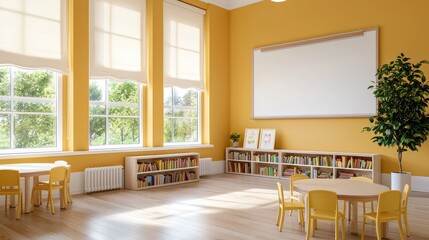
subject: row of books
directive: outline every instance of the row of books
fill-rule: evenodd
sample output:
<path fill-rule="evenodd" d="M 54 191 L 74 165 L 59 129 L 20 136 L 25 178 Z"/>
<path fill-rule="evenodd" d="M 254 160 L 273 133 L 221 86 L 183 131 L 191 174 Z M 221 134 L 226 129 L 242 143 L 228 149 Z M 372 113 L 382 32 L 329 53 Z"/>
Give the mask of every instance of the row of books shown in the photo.
<path fill-rule="evenodd" d="M 296 174 L 300 174 L 302 173 L 301 169 L 300 169 L 296 167 L 292 168 L 285 168 L 283 171 L 282 176 L 285 177 L 289 177 Z"/>
<path fill-rule="evenodd" d="M 228 153 L 228 157 L 229 159 L 240 160 L 249 160 L 249 161 L 251 160 L 251 156 L 250 152 L 230 152 Z"/>
<path fill-rule="evenodd" d="M 278 163 L 279 161 L 279 156 L 277 154 L 265 153 L 259 153 L 253 156 L 255 161 L 264 162 L 269 162 Z"/>
<path fill-rule="evenodd" d="M 350 179 L 350 178 L 355 176 L 354 173 L 341 172 L 338 174 L 338 178 L 343 179 Z"/>
<path fill-rule="evenodd" d="M 267 166 L 265 167 L 260 167 L 259 169 L 259 173 L 260 175 L 269 176 L 278 176 L 278 169 L 273 167 Z"/>
<path fill-rule="evenodd" d="M 183 158 L 163 159 L 156 160 L 149 162 L 137 162 L 137 171 L 140 172 L 145 172 L 163 170 L 182 168 L 199 166 L 198 165 L 198 161 L 196 158 L 187 157 Z"/>
<path fill-rule="evenodd" d="M 336 167 L 350 168 L 367 169 L 373 169 L 372 162 L 371 160 L 360 159 L 362 158 L 353 159 L 353 157 L 351 157 L 348 159 L 344 156 L 340 158 L 337 158 L 336 161 Z"/>
<path fill-rule="evenodd" d="M 230 172 L 239 173 L 251 173 L 251 170 L 250 163 L 236 162 L 228 162 L 228 168 Z"/>
<path fill-rule="evenodd" d="M 313 170 L 313 177 L 316 178 L 323 179 L 327 179 L 332 178 L 332 173 L 330 172 L 322 172 L 317 170 Z"/>
<path fill-rule="evenodd" d="M 333 164 L 333 158 L 328 156 L 318 156 L 314 157 L 310 156 L 295 156 L 291 155 L 289 156 L 284 156 L 283 161 L 283 163 L 294 164 L 308 165 L 321 166 L 332 166 Z"/>
<path fill-rule="evenodd" d="M 165 174 L 148 175 L 142 176 L 138 176 L 137 183 L 137 185 L 139 188 L 152 186 L 166 184 L 185 181 L 192 180 L 196 179 L 197 177 L 196 173 L 193 171 L 189 171 L 191 172 L 177 172 Z"/>

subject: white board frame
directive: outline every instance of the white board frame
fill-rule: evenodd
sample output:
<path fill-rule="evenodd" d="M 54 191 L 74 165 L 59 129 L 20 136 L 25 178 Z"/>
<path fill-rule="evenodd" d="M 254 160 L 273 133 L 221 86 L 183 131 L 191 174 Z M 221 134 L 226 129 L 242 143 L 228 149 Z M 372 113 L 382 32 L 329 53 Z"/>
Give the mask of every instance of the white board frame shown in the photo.
<path fill-rule="evenodd" d="M 294 118 L 327 118 L 350 117 L 367 117 L 377 114 L 377 102 L 371 91 L 367 89 L 371 82 L 376 80 L 375 74 L 378 66 L 378 28 L 370 28 L 372 29 L 361 30 L 309 39 L 268 46 L 255 48 L 253 53 L 252 100 L 252 104 L 251 119 L 258 119 Z M 348 109 L 343 112 L 341 108 L 336 112 L 329 112 L 325 113 L 317 112 L 300 112 L 296 113 L 285 111 L 281 106 L 271 110 L 267 110 L 267 108 L 274 108 L 277 102 L 281 100 L 282 94 L 274 94 L 264 93 L 268 99 L 261 100 L 266 101 L 263 107 L 259 106 L 263 111 L 272 111 L 268 114 L 258 111 L 258 98 L 256 91 L 260 90 L 256 86 L 255 81 L 259 81 L 257 70 L 258 57 L 262 54 L 280 50 L 281 51 L 288 48 L 302 48 L 307 46 L 314 47 L 318 44 L 344 44 L 345 41 L 362 41 L 358 39 L 368 37 L 365 43 L 370 45 L 367 53 L 370 63 L 370 70 L 366 70 L 365 74 L 369 76 L 368 71 L 372 71 L 369 78 L 365 78 L 364 82 L 360 83 L 365 85 L 365 89 L 360 92 L 364 98 L 364 103 L 365 111 L 353 112 L 353 108 L 347 113 Z M 336 85 L 332 85 L 328 92 L 322 92 L 322 97 L 324 93 L 331 98 L 334 93 L 342 90 Z M 353 100 L 354 98 L 349 100 L 361 109 L 360 103 L 360 99 Z M 345 101 L 340 98 L 338 104 L 347 104 L 347 99 Z M 292 104 L 298 104 L 297 109 L 303 100 L 298 100 Z M 269 83 L 271 88 L 277 88 L 275 84 Z M 344 109 L 349 107 L 341 106 Z M 311 70 L 311 66 L 309 66 L 308 70 Z"/>

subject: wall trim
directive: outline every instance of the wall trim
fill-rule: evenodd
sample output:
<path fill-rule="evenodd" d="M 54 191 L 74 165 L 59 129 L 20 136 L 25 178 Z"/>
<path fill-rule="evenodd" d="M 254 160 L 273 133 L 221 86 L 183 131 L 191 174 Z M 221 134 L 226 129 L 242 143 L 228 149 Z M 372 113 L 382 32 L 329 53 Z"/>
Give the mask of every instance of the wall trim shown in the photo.
<path fill-rule="evenodd" d="M 4 154 L 0 154 L 0 160 L 4 159 L 8 160 L 13 159 L 29 158 L 50 157 L 73 156 L 88 155 L 99 154 L 122 153 L 143 152 L 160 151 L 164 151 L 184 149 L 193 149 L 208 148 L 212 148 L 215 146 L 212 144 L 193 144 L 191 145 L 169 145 L 161 147 L 144 147 L 122 148 L 115 148 L 93 149 L 86 151 L 72 151 L 50 152 L 40 152 L 26 153 Z"/>

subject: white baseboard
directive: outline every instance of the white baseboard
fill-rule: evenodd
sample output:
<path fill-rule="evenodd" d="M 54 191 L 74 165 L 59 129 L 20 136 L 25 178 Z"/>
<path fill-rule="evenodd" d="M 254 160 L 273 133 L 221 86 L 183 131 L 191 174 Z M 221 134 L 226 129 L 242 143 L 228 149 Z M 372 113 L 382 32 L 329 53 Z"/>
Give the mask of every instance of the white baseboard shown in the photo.
<path fill-rule="evenodd" d="M 71 189 L 72 195 L 84 193 L 84 172 L 74 172 L 71 176 Z M 412 191 L 425 192 L 429 192 L 429 177 L 416 176 L 412 176 L 412 180 L 411 189 Z M 219 161 L 212 161 L 212 174 L 219 174 L 225 172 L 225 160 Z M 390 174 L 382 173 L 382 184 L 390 187 Z M 43 178 L 40 179 L 44 180 Z"/>

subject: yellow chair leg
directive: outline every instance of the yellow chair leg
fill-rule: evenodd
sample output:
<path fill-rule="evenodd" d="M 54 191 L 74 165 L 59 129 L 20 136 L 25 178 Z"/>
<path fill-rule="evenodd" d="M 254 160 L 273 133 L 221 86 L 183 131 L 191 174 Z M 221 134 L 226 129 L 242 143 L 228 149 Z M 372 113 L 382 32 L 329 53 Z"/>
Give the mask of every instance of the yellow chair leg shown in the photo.
<path fill-rule="evenodd" d="M 410 237 L 410 232 L 408 222 L 407 212 L 406 210 L 403 214 L 405 226 L 407 237 Z"/>
<path fill-rule="evenodd" d="M 345 215 L 343 215 L 342 220 L 342 238 L 343 240 L 346 239 L 345 234 Z"/>
<path fill-rule="evenodd" d="M 51 212 L 53 216 L 55 213 L 54 208 L 52 195 L 52 191 L 50 190 L 48 194 L 49 196 L 51 208 Z"/>
<path fill-rule="evenodd" d="M 401 218 L 398 218 L 398 226 L 401 239 L 402 240 L 404 239 L 404 236 L 402 226 Z"/>
<path fill-rule="evenodd" d="M 381 227 L 379 222 L 377 220 L 376 223 L 376 230 L 377 240 L 381 240 L 381 228 L 380 230 Z"/>
<path fill-rule="evenodd" d="M 284 218 L 285 212 L 282 208 L 280 216 L 279 228 L 279 231 L 282 232 L 283 222 L 284 224 Z"/>
<path fill-rule="evenodd" d="M 282 210 L 279 205 L 278 209 L 278 213 L 276 221 L 276 226 L 279 226 L 280 216 L 281 212 L 280 211 Z"/>
<path fill-rule="evenodd" d="M 64 209 L 67 209 L 68 207 L 67 193 L 66 189 L 63 189 L 63 197 Z"/>
<path fill-rule="evenodd" d="M 71 203 L 73 202 L 71 193 L 70 189 L 70 185 L 68 185 L 67 190 L 67 200 L 70 204 Z"/>
<path fill-rule="evenodd" d="M 4 195 L 5 199 L 5 212 L 7 212 L 8 204 L 8 195 Z"/>
<path fill-rule="evenodd" d="M 364 240 L 366 238 L 364 237 L 365 231 L 365 217 L 363 217 L 362 227 L 361 236 L 361 240 Z"/>
<path fill-rule="evenodd" d="M 336 219 L 335 224 L 335 240 L 338 240 L 338 222 Z"/>
<path fill-rule="evenodd" d="M 307 227 L 306 236 L 306 240 L 310 240 L 310 233 L 311 223 L 312 221 L 309 214 L 308 215 L 307 221 L 308 219 Z"/>

